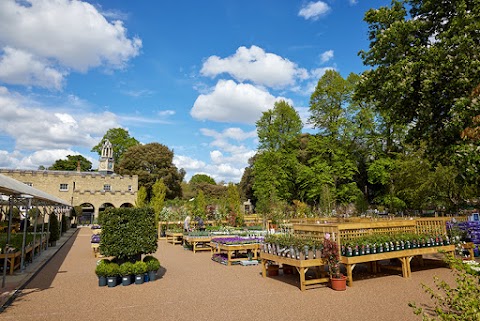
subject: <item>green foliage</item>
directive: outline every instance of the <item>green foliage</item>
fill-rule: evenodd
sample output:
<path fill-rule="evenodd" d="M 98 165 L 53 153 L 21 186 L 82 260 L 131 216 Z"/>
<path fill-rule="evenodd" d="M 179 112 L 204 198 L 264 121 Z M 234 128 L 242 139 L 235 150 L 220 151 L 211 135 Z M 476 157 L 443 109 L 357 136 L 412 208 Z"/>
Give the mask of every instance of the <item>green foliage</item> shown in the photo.
<path fill-rule="evenodd" d="M 192 212 L 195 217 L 199 217 L 206 218 L 206 205 L 207 205 L 204 194 L 202 190 L 199 190 L 196 196 L 193 201 L 193 207 Z"/>
<path fill-rule="evenodd" d="M 117 167 L 118 173 L 122 175 L 138 175 L 139 187 L 144 186 L 147 191 L 147 195 L 152 195 L 152 187 L 156 181 L 162 179 L 167 188 L 166 195 L 166 199 L 173 199 L 182 195 L 181 186 L 185 173 L 183 170 L 178 170 L 173 163 L 173 152 L 166 146 L 159 143 L 150 143 L 143 145 L 138 145 L 131 147 L 126 151 Z"/>
<path fill-rule="evenodd" d="M 229 213 L 235 215 L 235 224 L 238 226 L 243 226 L 243 216 L 240 210 L 240 198 L 238 189 L 236 185 L 232 183 L 229 183 L 227 189 L 227 204 Z"/>
<path fill-rule="evenodd" d="M 68 225 L 69 219 L 65 216 L 67 215 L 62 215 L 61 220 L 61 233 L 65 233 L 68 229 L 69 227 L 69 223 Z"/>
<path fill-rule="evenodd" d="M 105 265 L 106 275 L 107 273 L 106 277 L 115 277 L 120 275 L 120 269 L 118 264 L 116 263 L 111 262 Z"/>
<path fill-rule="evenodd" d="M 143 254 L 154 253 L 157 248 L 157 232 L 154 223 L 154 214 L 152 208 L 107 208 L 101 217 L 102 235 L 100 245 L 100 252 L 107 256 L 111 256 L 130 261 L 139 255 Z"/>
<path fill-rule="evenodd" d="M 101 260 L 96 266 L 95 271 L 96 275 L 100 277 L 101 276 L 105 277 L 109 276 L 110 271 L 108 267 L 111 263 L 109 261 L 105 260 Z"/>
<path fill-rule="evenodd" d="M 119 268 L 119 275 L 122 276 L 127 276 L 133 274 L 133 268 L 134 264 L 131 262 L 127 261 L 127 262 L 122 263 Z"/>
<path fill-rule="evenodd" d="M 259 150 L 267 150 L 271 151 L 280 150 L 286 148 L 301 132 L 303 125 L 298 112 L 284 100 L 274 103 L 274 108 L 262 113 L 260 120 L 256 123 L 259 142 Z"/>
<path fill-rule="evenodd" d="M 54 164 L 47 169 L 52 170 L 71 171 L 75 171 L 77 170 L 78 162 L 80 162 L 80 170 L 83 171 L 90 171 L 92 167 L 92 163 L 86 159 L 86 158 L 81 155 L 68 155 L 66 160 L 62 159 L 56 160 Z"/>
<path fill-rule="evenodd" d="M 167 189 L 165 185 L 161 179 L 160 179 L 153 185 L 152 190 L 152 196 L 150 201 L 150 205 L 153 209 L 155 213 L 155 226 L 158 226 L 159 218 L 160 214 L 164 207 L 164 203 Z"/>
<path fill-rule="evenodd" d="M 55 213 L 51 213 L 49 216 L 50 223 L 49 232 L 50 232 L 49 237 L 49 242 L 53 242 L 59 240 L 60 236 L 59 223 L 57 216 Z"/>
<path fill-rule="evenodd" d="M 141 186 L 137 192 L 136 207 L 141 207 L 139 208 L 146 207 L 147 205 L 147 196 L 148 198 L 147 190 L 145 186 Z"/>
<path fill-rule="evenodd" d="M 10 248 L 14 248 L 14 252 L 19 251 L 21 251 L 23 240 L 23 233 L 16 233 L 11 235 L 9 244 Z M 4 251 L 7 239 L 7 233 L 1 233 L 0 236 L 0 248 L 2 252 Z M 26 244 L 33 242 L 33 234 L 27 232 L 26 237 Z"/>
<path fill-rule="evenodd" d="M 156 257 L 152 256 L 145 256 L 143 260 L 143 262 L 145 262 L 147 266 L 147 271 L 157 271 L 160 267 L 160 263 L 158 259 Z"/>
<path fill-rule="evenodd" d="M 426 293 L 430 295 L 434 302 L 434 309 L 425 310 L 414 303 L 408 303 L 413 308 L 416 315 L 421 315 L 424 321 L 441 320 L 449 321 L 454 320 L 461 321 L 480 320 L 480 300 L 477 299 L 480 297 L 480 276 L 472 274 L 467 265 L 460 260 L 447 255 L 446 261 L 453 269 L 455 276 L 455 284 L 452 285 L 434 276 L 435 289 L 423 284 L 422 285 Z"/>
<path fill-rule="evenodd" d="M 213 185 L 217 185 L 216 184 L 215 180 L 211 177 L 205 174 L 194 174 L 190 180 L 189 184 L 194 185 L 201 183 L 205 183 Z"/>
<path fill-rule="evenodd" d="M 147 265 L 145 262 L 141 261 L 136 261 L 133 265 L 133 269 L 132 271 L 134 275 L 141 275 L 147 272 Z"/>
<path fill-rule="evenodd" d="M 107 132 L 96 146 L 93 147 L 91 151 L 96 152 L 100 155 L 102 150 L 103 142 L 108 139 L 111 143 L 113 148 L 113 157 L 116 164 L 119 163 L 123 155 L 130 147 L 139 145 L 140 144 L 135 138 L 131 137 L 127 130 L 120 128 L 110 128 Z"/>

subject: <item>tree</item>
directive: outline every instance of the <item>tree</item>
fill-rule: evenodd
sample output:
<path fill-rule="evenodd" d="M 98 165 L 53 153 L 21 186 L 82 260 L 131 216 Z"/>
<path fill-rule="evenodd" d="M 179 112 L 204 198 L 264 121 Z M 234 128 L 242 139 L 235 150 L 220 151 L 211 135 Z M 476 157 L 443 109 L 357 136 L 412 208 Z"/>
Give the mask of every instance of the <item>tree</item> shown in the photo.
<path fill-rule="evenodd" d="M 216 185 L 216 184 L 215 180 L 211 177 L 205 174 L 194 174 L 190 180 L 189 184 L 194 185 L 202 183 L 213 184 L 211 185 Z"/>
<path fill-rule="evenodd" d="M 173 163 L 173 152 L 167 147 L 159 143 L 149 143 L 149 144 L 133 146 L 126 151 L 117 167 L 119 175 L 138 175 L 139 185 L 145 187 L 150 198 L 152 194 L 151 190 L 153 185 L 157 180 L 162 179 L 167 188 L 166 195 L 167 200 L 182 196 L 181 185 L 185 172 L 182 170 L 179 171 Z"/>
<path fill-rule="evenodd" d="M 227 205 L 229 213 L 231 218 L 235 218 L 234 221 L 237 226 L 242 226 L 243 224 L 243 216 L 240 210 L 240 198 L 237 186 L 232 183 L 229 183 L 227 189 Z"/>
<path fill-rule="evenodd" d="M 195 216 L 196 217 L 200 217 L 204 219 L 206 218 L 206 208 L 207 204 L 205 198 L 205 196 L 202 190 L 199 190 L 196 196 L 193 201 L 193 209 L 192 211 Z"/>
<path fill-rule="evenodd" d="M 274 103 L 274 108 L 263 113 L 260 119 L 256 124 L 259 141 L 259 150 L 277 150 L 286 148 L 288 143 L 294 141 L 301 132 L 303 126 L 300 117 L 295 109 L 286 102 L 282 100 Z"/>
<path fill-rule="evenodd" d="M 155 215 L 155 224 L 156 228 L 158 226 L 159 218 L 160 214 L 164 207 L 164 203 L 167 189 L 162 179 L 158 179 L 155 183 L 152 188 L 152 197 L 150 201 L 151 207 L 153 208 Z"/>
<path fill-rule="evenodd" d="M 138 191 L 137 194 L 136 207 L 146 207 L 147 205 L 147 197 L 148 195 L 145 186 L 141 186 Z"/>
<path fill-rule="evenodd" d="M 364 19 L 369 25 L 370 49 L 359 52 L 364 64 L 373 68 L 364 73 L 357 92 L 365 100 L 371 102 L 382 112 L 389 115 L 392 123 L 408 126 L 408 139 L 418 145 L 424 140 L 427 144 L 428 158 L 446 165 L 451 161 L 450 156 L 455 154 L 461 141 L 459 133 L 472 122 L 473 117 L 480 113 L 480 106 L 471 104 L 470 94 L 480 82 L 480 34 L 476 31 L 480 30 L 480 12 L 478 2 L 470 0 L 442 1 L 427 0 L 407 0 L 403 1 L 393 1 L 390 7 L 368 10 Z"/>
<path fill-rule="evenodd" d="M 139 145 L 140 143 L 133 137 L 131 137 L 128 131 L 122 128 L 110 128 L 107 132 L 96 146 L 93 147 L 91 151 L 96 152 L 100 155 L 102 150 L 103 142 L 107 139 L 112 143 L 113 151 L 113 157 L 116 164 L 119 164 L 123 155 L 130 147 Z"/>
<path fill-rule="evenodd" d="M 68 155 L 66 160 L 62 159 L 56 160 L 54 164 L 47 169 L 51 170 L 72 171 L 73 171 L 77 170 L 78 162 L 80 162 L 80 170 L 83 171 L 90 171 L 92 167 L 92 163 L 86 159 L 86 158 L 81 155 Z"/>

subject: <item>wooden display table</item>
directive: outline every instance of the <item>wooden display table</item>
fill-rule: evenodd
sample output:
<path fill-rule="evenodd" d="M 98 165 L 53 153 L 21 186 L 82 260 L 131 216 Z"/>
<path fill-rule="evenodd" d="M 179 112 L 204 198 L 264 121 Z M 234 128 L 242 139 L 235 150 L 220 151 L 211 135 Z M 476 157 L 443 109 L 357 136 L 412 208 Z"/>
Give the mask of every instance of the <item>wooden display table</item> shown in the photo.
<path fill-rule="evenodd" d="M 166 239 L 167 243 L 178 244 L 182 244 L 183 242 L 183 233 L 181 232 L 171 232 L 167 231 L 166 234 Z"/>
<path fill-rule="evenodd" d="M 16 252 L 4 254 L 0 254 L 0 259 L 7 260 L 7 265 L 9 268 L 9 274 L 12 275 L 16 269 L 20 267 L 21 261 L 21 251 Z"/>
<path fill-rule="evenodd" d="M 212 240 L 210 244 L 212 255 L 223 252 L 227 253 L 228 260 L 227 261 L 227 265 L 231 265 L 233 261 L 234 262 L 238 262 L 246 260 L 246 258 L 232 258 L 232 254 L 237 251 L 246 252 L 250 249 L 253 253 L 252 260 L 257 260 L 257 252 L 259 251 L 260 245 L 259 243 L 238 244 L 232 245 L 228 245 L 215 242 Z"/>
<path fill-rule="evenodd" d="M 196 253 L 196 251 L 204 251 L 206 250 L 211 251 L 210 243 L 212 239 L 212 236 L 191 236 L 187 235 L 183 236 L 183 238 L 184 243 L 192 245 L 193 252 Z"/>
<path fill-rule="evenodd" d="M 284 265 L 289 265 L 295 267 L 299 273 L 300 279 L 300 287 L 301 291 L 306 291 L 306 286 L 330 282 L 328 277 L 320 277 L 320 267 L 324 266 L 325 264 L 321 258 L 317 259 L 299 260 L 280 256 L 264 252 L 260 252 L 260 256 L 262 263 L 262 275 L 265 279 L 266 275 L 266 265 L 268 261 L 272 261 Z M 306 280 L 305 275 L 310 268 L 315 268 L 316 279 Z"/>
<path fill-rule="evenodd" d="M 397 259 L 401 262 L 401 266 L 402 276 L 405 278 L 411 277 L 411 260 L 416 256 L 421 256 L 425 254 L 432 254 L 437 253 L 440 251 L 444 251 L 453 255 L 455 249 L 455 245 L 447 245 L 445 246 L 440 246 L 426 247 L 394 251 L 373 254 L 349 257 L 341 256 L 341 262 L 345 265 L 347 272 L 347 283 L 349 286 L 353 286 L 353 281 L 352 272 L 356 265 L 360 263 L 372 263 L 373 272 L 377 272 L 377 262 L 382 260 Z"/>

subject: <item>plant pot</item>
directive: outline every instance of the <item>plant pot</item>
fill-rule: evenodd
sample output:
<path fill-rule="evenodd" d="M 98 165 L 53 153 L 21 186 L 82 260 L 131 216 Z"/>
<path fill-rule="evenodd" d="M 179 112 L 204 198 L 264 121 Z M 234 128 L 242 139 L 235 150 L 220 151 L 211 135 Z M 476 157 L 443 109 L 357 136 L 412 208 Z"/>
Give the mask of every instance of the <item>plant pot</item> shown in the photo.
<path fill-rule="evenodd" d="M 269 276 L 278 276 L 279 272 L 279 265 L 270 264 L 272 265 L 268 265 L 267 269 L 268 275 Z"/>
<path fill-rule="evenodd" d="M 154 281 L 156 278 L 156 271 L 150 271 L 149 270 L 148 275 L 150 281 Z"/>
<path fill-rule="evenodd" d="M 107 277 L 107 281 L 108 287 L 113 287 L 117 286 L 117 276 L 113 276 L 111 277 Z"/>
<path fill-rule="evenodd" d="M 132 280 L 131 276 L 129 275 L 125 276 L 122 276 L 122 280 L 121 282 L 123 286 L 127 286 L 131 284 Z"/>
<path fill-rule="evenodd" d="M 331 288 L 334 290 L 338 291 L 342 291 L 346 290 L 346 280 L 347 280 L 346 276 L 343 276 L 343 275 L 339 278 L 332 277 L 330 278 Z"/>
<path fill-rule="evenodd" d="M 99 286 L 106 286 L 107 284 L 107 278 L 103 276 L 99 276 L 98 278 L 99 284 Z"/>
<path fill-rule="evenodd" d="M 293 267 L 289 265 L 285 264 L 282 265 L 283 269 L 283 274 L 285 275 L 289 275 L 293 274 Z"/>
<path fill-rule="evenodd" d="M 135 275 L 135 284 L 143 284 L 144 282 L 144 274 L 138 274 L 140 275 Z"/>

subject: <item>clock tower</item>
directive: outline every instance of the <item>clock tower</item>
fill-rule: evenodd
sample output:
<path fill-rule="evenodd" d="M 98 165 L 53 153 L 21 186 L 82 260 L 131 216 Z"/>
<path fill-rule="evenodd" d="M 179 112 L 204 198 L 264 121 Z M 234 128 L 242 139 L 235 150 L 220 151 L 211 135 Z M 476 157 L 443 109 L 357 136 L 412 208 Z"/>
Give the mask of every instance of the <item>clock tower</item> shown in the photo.
<path fill-rule="evenodd" d="M 111 174 L 115 171 L 114 170 L 113 148 L 111 143 L 107 138 L 103 143 L 101 154 L 101 156 L 99 160 L 99 166 L 98 170 L 100 173 L 107 174 Z"/>

